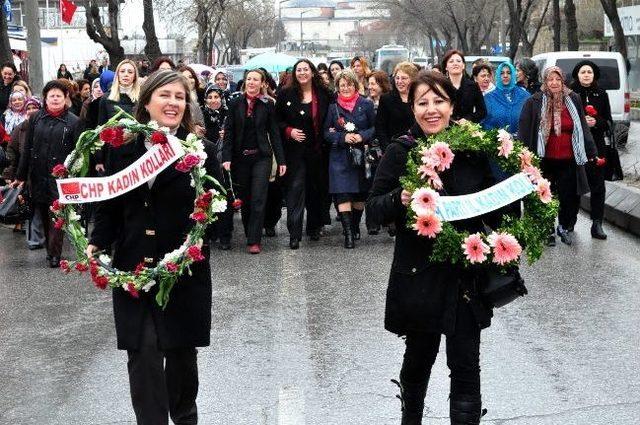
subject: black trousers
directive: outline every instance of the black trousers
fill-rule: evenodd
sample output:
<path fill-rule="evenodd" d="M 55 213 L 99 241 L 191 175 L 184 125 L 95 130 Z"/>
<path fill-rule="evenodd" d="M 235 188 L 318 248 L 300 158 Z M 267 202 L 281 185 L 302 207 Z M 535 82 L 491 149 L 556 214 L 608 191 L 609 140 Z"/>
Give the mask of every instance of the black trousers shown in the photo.
<path fill-rule="evenodd" d="M 552 192 L 558 196 L 559 202 L 559 211 L 558 216 L 559 224 L 565 229 L 569 229 L 575 226 L 579 209 L 579 205 L 580 197 L 577 193 L 577 165 L 573 159 L 567 160 L 557 160 L 544 158 L 541 163 L 543 176 L 550 181 Z"/>
<path fill-rule="evenodd" d="M 262 232 L 265 216 L 265 212 L 272 158 L 270 157 L 264 157 L 256 154 L 239 157 L 233 164 L 234 176 L 234 182 L 237 186 L 236 193 L 243 202 L 241 210 L 242 220 L 248 245 L 261 243 Z"/>
<path fill-rule="evenodd" d="M 463 301 L 459 301 L 456 319 L 455 333 L 446 337 L 446 346 L 447 364 L 450 370 L 450 395 L 452 400 L 480 397 L 480 370 L 479 361 L 480 339 L 480 330 L 469 306 Z M 406 335 L 406 348 L 402 368 L 400 373 L 401 381 L 414 384 L 428 382 L 432 368 L 438 353 L 442 334 L 438 333 L 423 333 Z"/>
<path fill-rule="evenodd" d="M 47 255 L 54 257 L 60 257 L 62 253 L 63 243 L 63 229 L 56 229 L 54 225 L 54 218 L 53 214 L 50 210 L 50 205 L 45 203 L 34 203 L 32 208 L 39 210 L 42 220 L 44 235 L 45 235 Z"/>
<path fill-rule="evenodd" d="M 590 198 L 590 209 L 591 207 L 590 215 L 592 220 L 603 220 L 606 189 L 604 176 L 605 172 L 605 168 L 596 166 L 593 162 L 589 162 L 586 166 L 586 171 L 591 193 Z"/>
<path fill-rule="evenodd" d="M 128 350 L 128 369 L 132 402 L 138 425 L 167 425 L 169 414 L 176 425 L 186 425 L 197 424 L 197 411 L 196 400 L 198 388 L 197 352 L 195 348 L 189 348 L 161 351 L 158 345 L 157 335 L 150 311 L 145 317 L 139 350 Z"/>
<path fill-rule="evenodd" d="M 287 227 L 291 238 L 302 239 L 303 222 L 305 208 L 307 217 L 306 234 L 311 235 L 324 224 L 323 209 L 326 203 L 327 187 L 324 183 L 323 163 L 320 157 L 302 156 L 288 162 L 286 203 L 287 209 Z"/>
<path fill-rule="evenodd" d="M 277 179 L 275 181 L 269 182 L 264 223 L 264 228 L 275 228 L 282 215 L 283 197 L 281 182 Z"/>

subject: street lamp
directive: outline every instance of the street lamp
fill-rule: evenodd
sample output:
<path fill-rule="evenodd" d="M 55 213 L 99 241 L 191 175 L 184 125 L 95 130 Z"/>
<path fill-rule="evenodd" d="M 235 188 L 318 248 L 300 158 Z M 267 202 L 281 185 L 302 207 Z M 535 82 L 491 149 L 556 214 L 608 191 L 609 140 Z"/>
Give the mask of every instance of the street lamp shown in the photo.
<path fill-rule="evenodd" d="M 310 10 L 305 10 L 300 12 L 300 55 L 302 58 L 303 52 L 303 24 L 302 19 L 304 14 L 312 11 Z"/>

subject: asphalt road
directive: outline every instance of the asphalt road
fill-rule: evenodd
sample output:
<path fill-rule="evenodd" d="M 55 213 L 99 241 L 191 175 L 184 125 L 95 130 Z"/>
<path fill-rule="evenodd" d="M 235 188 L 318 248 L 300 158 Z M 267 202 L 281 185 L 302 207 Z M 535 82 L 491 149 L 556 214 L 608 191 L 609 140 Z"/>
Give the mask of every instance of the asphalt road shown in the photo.
<path fill-rule="evenodd" d="M 299 251 L 288 250 L 286 232 L 281 221 L 278 238 L 266 240 L 262 255 L 246 255 L 240 240 L 235 240 L 232 252 L 215 251 L 212 261 L 214 291 L 212 345 L 199 351 L 200 384 L 199 407 L 201 424 L 353 425 L 399 424 L 400 410 L 395 388 L 388 380 L 398 376 L 404 342 L 383 329 L 384 298 L 393 245 L 389 236 L 364 237 L 355 250 L 342 249 L 339 225 L 332 226 L 330 235 L 319 242 L 303 242 Z M 571 248 L 561 244 L 549 250 L 535 267 L 522 267 L 530 295 L 496 312 L 492 327 L 483 332 L 481 363 L 484 402 L 489 411 L 482 423 L 518 425 L 637 425 L 640 417 L 640 240 L 608 226 L 609 240 L 605 242 L 590 239 L 588 217 L 581 215 L 576 231 L 576 241 Z M 85 425 L 135 423 L 129 397 L 125 353 L 116 350 L 110 294 L 95 289 L 87 280 L 46 269 L 42 251 L 27 251 L 22 237 L 0 227 L 0 424 Z M 434 369 L 426 401 L 425 424 L 448 424 L 448 375 L 443 352 Z"/>

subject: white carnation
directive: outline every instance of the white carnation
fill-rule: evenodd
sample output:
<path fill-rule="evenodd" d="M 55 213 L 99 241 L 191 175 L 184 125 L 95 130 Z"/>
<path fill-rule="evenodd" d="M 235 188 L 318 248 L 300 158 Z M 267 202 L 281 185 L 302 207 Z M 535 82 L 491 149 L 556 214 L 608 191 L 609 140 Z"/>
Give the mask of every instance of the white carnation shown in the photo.
<path fill-rule="evenodd" d="M 141 289 L 146 292 L 150 292 L 149 291 L 156 283 L 156 281 L 155 280 L 151 280 L 146 284 L 141 288 Z"/>

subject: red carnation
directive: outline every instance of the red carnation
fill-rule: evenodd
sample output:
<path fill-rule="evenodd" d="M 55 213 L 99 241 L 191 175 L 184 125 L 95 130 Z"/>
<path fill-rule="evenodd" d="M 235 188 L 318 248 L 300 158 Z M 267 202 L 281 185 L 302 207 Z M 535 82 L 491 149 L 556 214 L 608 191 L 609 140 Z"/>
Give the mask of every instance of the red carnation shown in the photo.
<path fill-rule="evenodd" d="M 207 191 L 200 195 L 197 199 L 195 203 L 196 207 L 203 209 L 205 209 L 209 207 L 213 198 L 213 194 L 209 191 Z"/>
<path fill-rule="evenodd" d="M 596 165 L 599 167 L 603 167 L 605 166 L 607 162 L 605 158 L 596 157 Z"/>
<path fill-rule="evenodd" d="M 60 263 L 60 269 L 62 270 L 66 273 L 70 273 L 71 269 L 67 260 L 61 260 Z"/>
<path fill-rule="evenodd" d="M 133 282 L 128 282 L 127 285 L 127 289 L 130 295 L 134 298 L 139 298 L 139 293 L 135 286 Z"/>
<path fill-rule="evenodd" d="M 150 141 L 154 144 L 164 144 L 168 142 L 168 138 L 167 138 L 166 134 L 160 131 L 155 131 L 151 134 L 150 138 Z"/>
<path fill-rule="evenodd" d="M 178 271 L 178 267 L 175 263 L 171 262 L 167 262 L 166 265 L 167 272 L 168 271 L 172 273 L 176 273 Z"/>
<path fill-rule="evenodd" d="M 107 277 L 99 275 L 94 275 L 96 276 L 92 276 L 92 280 L 97 288 L 105 290 L 108 285 L 109 281 Z"/>
<path fill-rule="evenodd" d="M 82 273 L 83 272 L 85 272 L 89 270 L 89 266 L 83 263 L 76 263 L 75 266 L 76 270 Z"/>
<path fill-rule="evenodd" d="M 51 206 L 50 209 L 53 213 L 58 212 L 62 209 L 63 205 L 64 204 L 60 203 L 58 199 L 57 199 L 53 201 Z"/>
<path fill-rule="evenodd" d="M 52 171 L 52 175 L 57 178 L 66 178 L 68 175 L 68 171 L 66 167 L 62 164 L 58 164 L 53 167 Z"/>
<path fill-rule="evenodd" d="M 200 163 L 200 158 L 196 155 L 191 153 L 184 156 L 181 161 L 177 164 L 175 168 L 179 171 L 184 172 L 189 172 L 192 168 L 196 166 Z"/>
<path fill-rule="evenodd" d="M 94 278 L 98 276 L 99 267 L 97 262 L 96 260 L 92 258 L 89 263 L 90 267 L 90 271 L 92 278 Z"/>
<path fill-rule="evenodd" d="M 121 127 L 110 127 L 102 130 L 99 135 L 101 141 L 112 146 L 112 147 L 117 148 L 124 144 L 124 129 Z"/>
<path fill-rule="evenodd" d="M 202 212 L 195 212 L 190 215 L 190 218 L 200 223 L 202 223 L 206 221 L 207 220 L 207 216 L 206 213 Z"/>
<path fill-rule="evenodd" d="M 588 113 L 586 114 L 592 117 L 596 117 L 598 114 L 598 113 L 595 107 L 591 105 L 587 105 L 585 108 L 585 112 Z"/>
<path fill-rule="evenodd" d="M 200 247 L 193 245 L 195 246 L 190 246 L 187 250 L 187 255 L 194 261 L 201 261 L 205 259 L 205 258 L 202 254 Z"/>
<path fill-rule="evenodd" d="M 243 203 L 241 199 L 235 199 L 232 203 L 232 207 L 236 210 L 238 210 L 242 207 Z"/>
<path fill-rule="evenodd" d="M 64 218 L 61 218 L 61 217 L 55 220 L 54 225 L 55 229 L 62 229 L 63 225 L 64 227 L 65 222 Z"/>
<path fill-rule="evenodd" d="M 145 266 L 144 262 L 141 262 L 137 264 L 135 269 L 134 272 L 135 275 L 138 276 L 144 271 L 145 267 Z"/>

